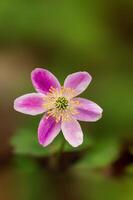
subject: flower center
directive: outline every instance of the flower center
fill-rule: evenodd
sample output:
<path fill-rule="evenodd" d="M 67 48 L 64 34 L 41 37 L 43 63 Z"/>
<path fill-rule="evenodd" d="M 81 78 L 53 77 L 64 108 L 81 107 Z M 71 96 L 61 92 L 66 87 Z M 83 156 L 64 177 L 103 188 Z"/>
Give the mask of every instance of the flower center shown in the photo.
<path fill-rule="evenodd" d="M 68 106 L 68 100 L 64 97 L 60 97 L 56 100 L 55 104 L 55 107 L 60 110 L 65 110 Z"/>
<path fill-rule="evenodd" d="M 55 118 L 56 122 L 59 122 L 60 120 L 65 121 L 71 120 L 72 115 L 78 114 L 77 113 L 77 109 L 76 111 L 75 105 L 79 104 L 79 102 L 75 100 L 73 100 L 74 95 L 75 97 L 75 92 L 74 90 L 70 88 L 66 88 L 62 87 L 61 89 L 58 89 L 51 87 L 48 93 L 44 98 L 44 103 L 43 105 L 46 110 L 47 108 L 47 117 L 51 116 Z"/>

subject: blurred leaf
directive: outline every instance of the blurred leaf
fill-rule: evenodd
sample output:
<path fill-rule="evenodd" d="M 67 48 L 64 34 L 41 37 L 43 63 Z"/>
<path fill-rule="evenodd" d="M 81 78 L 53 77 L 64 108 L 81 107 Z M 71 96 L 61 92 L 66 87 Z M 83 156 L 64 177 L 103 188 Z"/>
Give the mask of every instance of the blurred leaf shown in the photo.
<path fill-rule="evenodd" d="M 108 165 L 114 161 L 117 157 L 119 153 L 119 144 L 117 140 L 112 138 L 107 138 L 100 140 L 94 145 L 92 150 L 89 152 L 88 153 L 86 157 L 79 163 L 79 165 L 84 166 L 88 166 L 90 168 L 103 167 Z"/>
<path fill-rule="evenodd" d="M 57 152 L 61 150 L 60 149 L 62 145 L 63 142 L 64 144 L 65 142 L 63 151 L 67 152 L 79 150 L 89 147 L 92 143 L 92 141 L 90 137 L 84 134 L 84 140 L 83 144 L 79 147 L 78 148 L 74 148 L 66 142 L 62 134 L 62 133 L 56 137 L 54 141 L 47 147 L 42 147 L 38 142 L 37 138 L 37 134 L 32 128 L 28 128 L 26 129 L 22 129 L 18 130 L 11 140 L 11 144 L 12 144 L 14 148 L 14 152 L 17 154 L 24 155 L 43 156 L 46 156 L 52 153 L 52 154 Z"/>
<path fill-rule="evenodd" d="M 29 129 L 22 129 L 18 131 L 17 132 L 14 136 L 13 136 L 11 140 L 11 144 L 12 144 L 14 148 L 14 152 L 17 154 L 28 155 L 43 156 L 48 154 L 48 149 L 46 148 L 44 148 L 40 145 L 39 144 L 37 140 L 37 136 L 36 133 L 33 132 L 31 128 L 31 130 Z"/>

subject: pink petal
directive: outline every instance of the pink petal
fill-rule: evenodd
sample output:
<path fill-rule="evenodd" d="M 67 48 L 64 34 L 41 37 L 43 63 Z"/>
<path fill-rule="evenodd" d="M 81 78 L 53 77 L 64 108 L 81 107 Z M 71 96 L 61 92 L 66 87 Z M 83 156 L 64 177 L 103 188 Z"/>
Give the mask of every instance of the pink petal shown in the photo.
<path fill-rule="evenodd" d="M 50 117 L 44 116 L 40 122 L 38 129 L 38 139 L 40 144 L 44 146 L 46 146 L 50 144 L 59 133 L 61 129 L 61 127 L 60 122 L 57 123 L 54 118 Z"/>
<path fill-rule="evenodd" d="M 64 136 L 67 141 L 74 147 L 76 147 L 82 144 L 83 140 L 83 135 L 80 125 L 77 120 L 76 120 L 72 118 L 71 121 L 66 121 L 62 122 L 61 128 Z"/>
<path fill-rule="evenodd" d="M 72 74 L 71 74 L 68 76 L 67 77 L 65 80 L 64 85 L 65 88 L 71 88 L 75 90 L 76 91 L 76 95 L 75 96 L 79 95 L 81 93 L 87 88 L 90 83 L 92 79 L 92 78 L 88 72 L 77 72 Z"/>
<path fill-rule="evenodd" d="M 44 95 L 40 93 L 29 93 L 31 94 L 26 94 L 17 98 L 14 102 L 14 109 L 19 112 L 26 114 L 33 115 L 37 115 L 42 113 L 46 111 L 43 106 L 44 102 L 43 97 L 44 99 Z"/>
<path fill-rule="evenodd" d="M 32 71 L 31 76 L 32 81 L 33 85 L 37 91 L 42 93 L 47 94 L 47 92 L 49 92 L 50 87 L 59 88 L 60 88 L 60 84 L 56 77 L 49 71 L 45 69 L 40 68 L 36 68 L 36 69 Z"/>
<path fill-rule="evenodd" d="M 84 121 L 95 121 L 99 120 L 102 116 L 102 110 L 103 112 L 102 108 L 95 103 L 89 100 L 82 98 L 74 98 L 73 100 L 77 101 L 79 102 L 79 106 L 78 104 L 76 105 L 75 106 L 77 110 L 78 114 L 74 115 L 74 116 L 77 120 Z"/>

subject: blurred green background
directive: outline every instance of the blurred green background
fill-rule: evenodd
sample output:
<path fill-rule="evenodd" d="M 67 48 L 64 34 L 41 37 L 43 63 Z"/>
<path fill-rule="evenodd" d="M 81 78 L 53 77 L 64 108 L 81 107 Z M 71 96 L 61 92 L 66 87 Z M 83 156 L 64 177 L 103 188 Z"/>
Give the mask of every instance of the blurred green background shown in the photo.
<path fill-rule="evenodd" d="M 23 0 L 0 0 L 0 89 L 1 93 L 0 98 L 0 199 L 7 200 L 13 200 L 60 199 L 108 200 L 133 200 L 133 194 L 133 88 L 133 0 L 128 0 L 124 1 L 120 0 L 98 1 L 84 0 L 80 1 L 74 0 L 61 1 L 33 0 L 29 1 Z M 87 71 L 93 76 L 93 81 L 82 96 L 92 100 L 99 104 L 104 109 L 103 118 L 96 123 L 80 123 L 84 132 L 84 143 L 81 147 L 74 149 L 66 144 L 64 153 L 61 158 L 61 163 L 65 163 L 64 165 L 66 169 L 62 168 L 57 172 L 53 172 L 47 165 L 49 152 L 54 154 L 60 147 L 60 143 L 63 138 L 60 134 L 48 148 L 43 148 L 38 144 L 37 137 L 37 127 L 41 116 L 37 117 L 26 116 L 13 110 L 13 102 L 15 98 L 23 94 L 34 91 L 30 79 L 30 73 L 36 67 L 41 67 L 46 68 L 56 75 L 62 84 L 67 75 L 76 71 Z"/>

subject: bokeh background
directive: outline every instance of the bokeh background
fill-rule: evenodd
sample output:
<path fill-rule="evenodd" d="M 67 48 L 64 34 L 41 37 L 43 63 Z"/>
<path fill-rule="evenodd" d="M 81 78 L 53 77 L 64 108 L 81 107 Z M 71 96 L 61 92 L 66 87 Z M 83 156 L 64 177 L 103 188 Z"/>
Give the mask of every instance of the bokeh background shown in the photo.
<path fill-rule="evenodd" d="M 80 1 L 74 0 L 61 1 L 43 0 L 1 0 L 0 3 L 0 199 L 5 200 L 14 200 L 59 199 L 109 200 L 133 200 L 133 83 L 133 0 L 103 0 L 99 1 L 85 0 Z M 13 102 L 15 98 L 23 94 L 34 91 L 30 79 L 30 73 L 36 67 L 42 67 L 46 68 L 56 75 L 62 84 L 67 75 L 76 71 L 86 70 L 92 75 L 93 79 L 92 83 L 82 95 L 96 102 L 102 107 L 104 111 L 102 119 L 96 123 L 81 123 L 84 133 L 84 143 L 81 147 L 74 149 L 67 144 L 65 146 L 65 153 L 60 156 L 60 166 L 58 172 L 48 167 L 49 159 L 49 154 L 53 153 L 53 161 L 56 156 L 56 152 L 60 147 L 62 136 L 58 136 L 50 147 L 44 149 L 38 145 L 37 136 L 37 127 L 41 116 L 35 117 L 28 116 L 18 113 L 13 110 Z"/>

